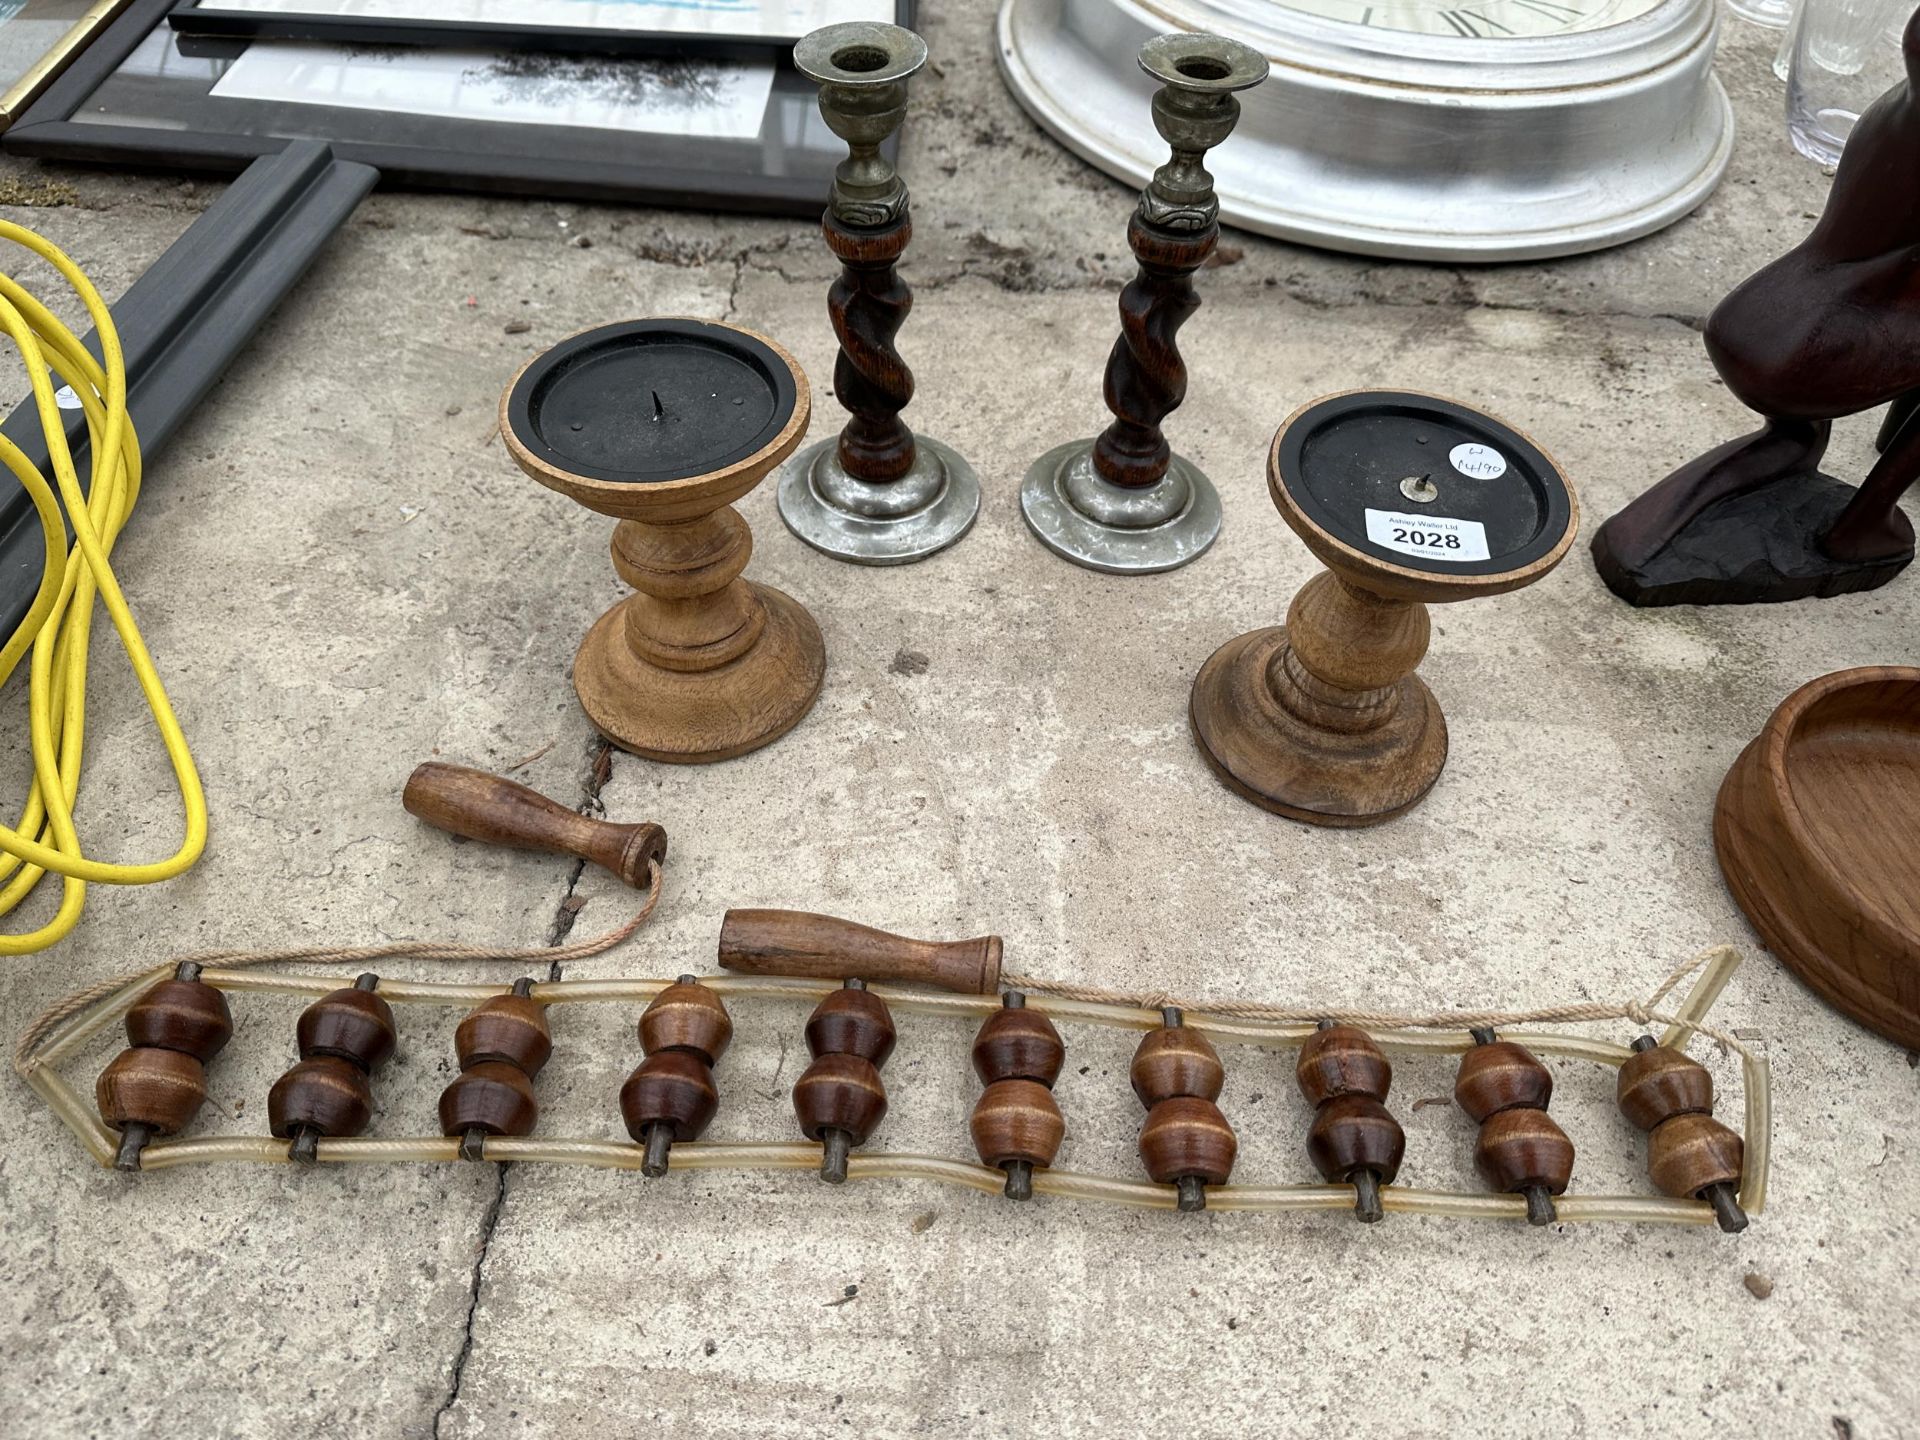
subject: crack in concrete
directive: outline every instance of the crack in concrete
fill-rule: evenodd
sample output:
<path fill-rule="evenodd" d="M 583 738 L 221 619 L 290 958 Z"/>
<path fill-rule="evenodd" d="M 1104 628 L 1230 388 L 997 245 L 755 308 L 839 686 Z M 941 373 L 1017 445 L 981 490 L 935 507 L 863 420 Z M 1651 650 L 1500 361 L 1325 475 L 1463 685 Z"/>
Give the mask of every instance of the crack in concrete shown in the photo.
<path fill-rule="evenodd" d="M 466 1368 L 474 1346 L 477 1311 L 484 1282 L 483 1272 L 506 1198 L 510 1165 L 500 1164 L 497 1170 L 495 1193 L 483 1220 L 477 1254 L 473 1266 L 469 1300 L 461 1346 L 454 1359 L 447 1392 L 434 1415 L 431 1434 L 439 1440 L 444 1422 L 459 1399 Z"/>
<path fill-rule="evenodd" d="M 511 1163 L 497 1163 L 496 1190 L 481 1223 L 477 1252 L 471 1274 L 469 1300 L 461 1345 L 454 1358 L 447 1390 L 434 1415 L 430 1434 L 439 1440 L 443 1424 L 459 1400 L 467 1366 L 474 1348 L 477 1312 L 485 1282 L 485 1268 L 507 1198 Z M 581 779 L 582 798 L 575 808 L 581 814 L 604 813 L 599 794 L 611 778 L 613 745 L 596 734 L 587 745 L 585 769 Z M 588 862 L 576 859 L 569 872 L 566 889 L 556 909 L 546 942 L 548 948 L 557 948 L 569 934 L 581 905 L 575 902 L 575 892 Z M 553 982 L 563 978 L 563 967 L 556 961 L 549 963 L 548 979 Z"/>

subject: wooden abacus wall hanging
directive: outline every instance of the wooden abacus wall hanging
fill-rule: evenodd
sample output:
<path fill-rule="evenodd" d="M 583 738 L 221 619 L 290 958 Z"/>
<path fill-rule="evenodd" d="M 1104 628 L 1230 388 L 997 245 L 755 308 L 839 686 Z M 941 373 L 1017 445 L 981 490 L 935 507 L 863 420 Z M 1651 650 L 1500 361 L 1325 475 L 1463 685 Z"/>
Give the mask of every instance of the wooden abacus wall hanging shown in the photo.
<path fill-rule="evenodd" d="M 1653 1222 L 1741 1227 L 1765 1204 L 1771 1108 L 1766 1060 L 1702 1022 L 1739 960 L 1725 947 L 1679 968 L 1644 1002 L 1573 1004 L 1529 1012 L 1420 1016 L 1308 1011 L 1094 991 L 1002 971 L 999 938 L 943 943 L 912 940 L 828 917 L 780 910 L 730 910 L 720 933 L 720 976 L 482 984 L 384 980 L 371 970 L 343 988 L 337 977 L 259 972 L 251 963 L 294 958 L 571 959 L 602 952 L 632 936 L 658 900 L 659 864 L 641 914 L 605 938 L 566 947 L 515 952 L 428 945 L 198 957 L 80 993 L 28 1029 L 14 1064 L 99 1163 L 140 1172 L 208 1162 L 555 1162 L 640 1171 L 651 1178 L 691 1169 L 817 1171 L 823 1180 L 923 1179 L 1026 1199 L 1041 1196 L 1185 1211 L 1352 1211 L 1364 1222 L 1397 1212 L 1474 1219 Z M 896 1045 L 894 1010 L 948 1017 L 977 1026 L 970 1058 L 983 1087 L 966 1122 L 978 1160 L 864 1149 L 891 1103 L 882 1072 Z M 1052 1169 L 1071 1118 L 1052 1091 L 1071 1047 L 1066 1031 L 1083 1024 L 1144 1032 L 1129 1071 L 1143 1114 L 1138 1140 L 1144 1179 Z M 607 1100 L 629 1138 L 538 1136 L 537 1076 L 558 1052 L 552 1014 L 577 1003 L 634 1007 L 639 1064 Z M 721 1066 L 734 1030 L 728 1005 L 751 1000 L 812 1006 L 803 1031 L 811 1060 L 793 1087 L 794 1139 L 703 1140 L 722 1105 Z M 185 1135 L 206 1096 L 206 1070 L 233 1033 L 228 999 L 261 992 L 314 997 L 297 1026 L 299 1060 L 271 1089 L 268 1135 Z M 1297 1051 L 1296 1081 L 1315 1112 L 1302 1146 L 1323 1183 L 1231 1183 L 1238 1145 L 1225 1093 L 1234 1046 Z M 1443 1191 L 1394 1184 L 1407 1141 L 1391 1105 L 1392 1056 L 1461 1056 L 1454 1097 L 1479 1127 L 1474 1157 L 1488 1192 Z M 1576 1144 L 1549 1115 L 1554 1080 L 1539 1056 L 1584 1060 L 1611 1070 L 1620 1112 L 1645 1133 L 1653 1194 L 1597 1195 L 1570 1192 Z M 437 1134 L 366 1136 L 379 1070 L 405 1032 L 394 1010 L 420 1004 L 471 1007 L 455 1033 L 460 1072 L 440 1097 Z M 1715 1119 L 1712 1075 L 1682 1048 L 1693 1033 L 1719 1040 L 1740 1056 L 1745 1133 Z M 117 1019 L 129 1044 L 100 1074 L 92 1108 L 59 1071 L 60 1064 Z M 1666 1029 L 1625 1046 L 1580 1035 L 1512 1028 L 1622 1019 Z M 1691 992 L 1670 1014 L 1660 1010 L 1669 991 L 1698 970 Z"/>

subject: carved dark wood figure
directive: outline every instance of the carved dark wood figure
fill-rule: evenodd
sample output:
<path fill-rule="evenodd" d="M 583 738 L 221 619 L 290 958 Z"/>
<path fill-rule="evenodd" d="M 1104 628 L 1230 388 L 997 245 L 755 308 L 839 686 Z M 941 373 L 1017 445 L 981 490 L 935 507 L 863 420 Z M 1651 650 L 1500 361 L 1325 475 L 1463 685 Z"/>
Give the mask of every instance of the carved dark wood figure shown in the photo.
<path fill-rule="evenodd" d="M 1217 538 L 1222 518 L 1218 492 L 1205 474 L 1172 450 L 1160 427 L 1185 398 L 1188 372 L 1176 345 L 1176 333 L 1201 304 L 1191 278 L 1214 250 L 1219 236 L 1219 202 L 1203 157 L 1232 134 L 1241 113 L 1234 93 L 1260 84 L 1269 72 L 1266 58 L 1240 43 L 1203 33 L 1154 37 L 1140 50 L 1140 66 L 1162 85 L 1152 100 L 1153 124 L 1172 152 L 1141 194 L 1127 237 L 1140 269 L 1119 297 L 1121 332 L 1107 359 L 1103 397 L 1114 418 L 1096 439 L 1057 446 L 1034 463 L 1023 482 L 1021 507 L 1031 529 L 1055 553 L 1086 567 L 1113 573 L 1150 573 L 1175 568 L 1199 557 Z"/>
<path fill-rule="evenodd" d="M 807 544 L 839 559 L 866 564 L 898 564 L 926 558 L 963 538 L 979 513 L 978 477 L 961 457 L 938 441 L 915 436 L 900 415 L 914 395 L 914 379 L 894 341 L 914 303 L 911 291 L 895 269 L 912 235 L 908 189 L 880 149 L 905 117 L 909 78 L 927 62 L 927 45 L 913 32 L 888 24 L 853 22 L 824 27 L 804 37 L 794 49 L 794 68 L 820 85 L 819 108 L 824 121 L 849 147 L 849 157 L 837 167 L 823 224 L 825 240 L 843 268 L 828 294 L 828 311 L 839 345 L 834 390 L 850 417 L 838 437 L 810 445 L 782 472 L 778 500 L 782 520 Z"/>
<path fill-rule="evenodd" d="M 1913 559 L 1915 532 L 1896 502 L 1920 475 L 1920 136 L 1920 9 L 1902 37 L 1908 77 L 1867 110 L 1848 139 L 1823 215 L 1803 243 L 1738 286 L 1714 310 L 1705 333 L 1709 357 L 1735 396 L 1766 419 L 1762 429 L 1710 451 L 1663 480 L 1604 525 L 1592 542 L 1596 566 L 1611 590 L 1635 605 L 1752 603 L 1844 594 L 1885 585 Z M 1880 456 L 1858 490 L 1819 470 L 1834 420 L 1890 404 L 1878 441 Z"/>

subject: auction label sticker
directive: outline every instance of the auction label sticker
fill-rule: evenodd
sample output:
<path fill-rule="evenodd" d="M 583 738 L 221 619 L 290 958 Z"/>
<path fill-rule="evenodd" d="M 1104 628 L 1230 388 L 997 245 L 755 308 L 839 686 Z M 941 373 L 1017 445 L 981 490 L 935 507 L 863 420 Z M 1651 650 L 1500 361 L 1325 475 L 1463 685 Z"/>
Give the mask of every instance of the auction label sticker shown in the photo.
<path fill-rule="evenodd" d="M 1456 445 L 1449 453 L 1450 462 L 1455 470 L 1468 477 L 1486 480 L 1500 479 L 1506 473 L 1508 466 L 1505 457 L 1498 451 L 1487 445 L 1475 442 Z"/>
<path fill-rule="evenodd" d="M 1369 508 L 1364 511 L 1367 536 L 1370 542 L 1382 548 L 1417 557 L 1451 563 L 1468 563 L 1488 560 L 1490 556 L 1484 525 L 1480 522 L 1441 516 L 1412 515 Z"/>

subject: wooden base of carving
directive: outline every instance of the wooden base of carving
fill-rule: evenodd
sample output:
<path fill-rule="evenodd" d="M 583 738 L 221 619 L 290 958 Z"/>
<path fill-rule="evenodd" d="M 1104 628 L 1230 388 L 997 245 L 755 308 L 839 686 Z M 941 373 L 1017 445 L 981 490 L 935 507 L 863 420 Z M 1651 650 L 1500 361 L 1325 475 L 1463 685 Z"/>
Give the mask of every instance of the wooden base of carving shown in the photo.
<path fill-rule="evenodd" d="M 1448 742 L 1445 719 L 1430 689 L 1412 672 L 1427 647 L 1428 621 L 1424 604 L 1369 596 L 1326 572 L 1304 586 L 1289 612 L 1289 624 L 1240 635 L 1216 651 L 1195 678 L 1189 718 L 1200 751 L 1221 781 L 1245 799 L 1294 820 L 1334 827 L 1360 827 L 1391 820 L 1417 805 L 1437 781 L 1446 761 Z"/>
<path fill-rule="evenodd" d="M 1913 561 L 1911 529 L 1900 510 L 1891 512 L 1890 524 L 1908 529 L 1905 552 L 1859 561 L 1829 554 L 1822 543 L 1859 492 L 1855 487 L 1811 467 L 1785 473 L 1765 484 L 1725 496 L 1670 529 L 1655 520 L 1651 531 L 1642 518 L 1664 499 L 1658 489 L 1639 499 L 1600 527 L 1591 545 L 1596 571 L 1614 594 L 1636 606 L 1778 603 L 1807 598 L 1828 598 L 1875 589 L 1891 581 Z"/>

